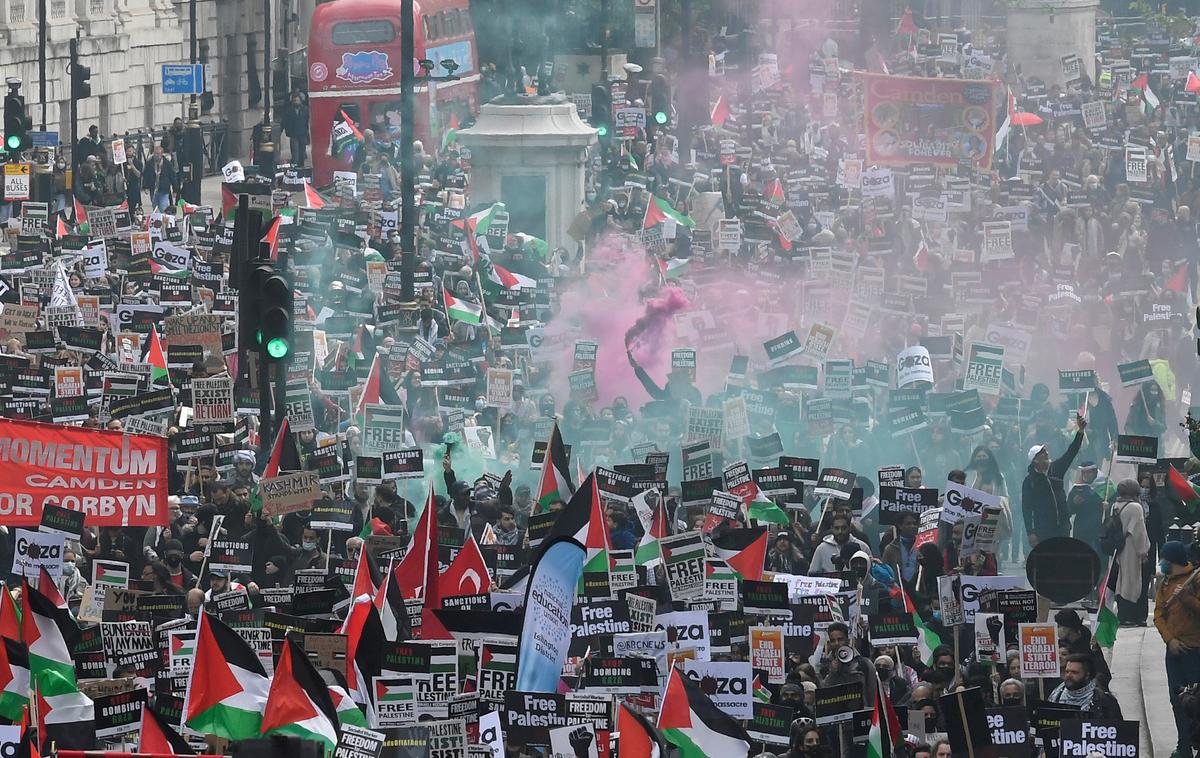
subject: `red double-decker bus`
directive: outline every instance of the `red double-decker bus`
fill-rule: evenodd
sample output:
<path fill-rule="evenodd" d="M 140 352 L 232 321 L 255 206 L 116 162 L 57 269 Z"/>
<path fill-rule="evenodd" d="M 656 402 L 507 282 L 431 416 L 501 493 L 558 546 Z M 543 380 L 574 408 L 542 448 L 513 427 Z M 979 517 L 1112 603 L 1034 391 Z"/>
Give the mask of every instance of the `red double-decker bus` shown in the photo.
<path fill-rule="evenodd" d="M 311 20 L 308 50 L 308 73 L 313 183 L 318 186 L 330 183 L 335 170 L 351 170 L 351 162 L 342 155 L 330 155 L 331 132 L 344 113 L 361 130 L 385 131 L 399 142 L 401 86 L 400 0 L 332 0 L 317 6 Z M 448 73 L 440 62 L 452 59 L 457 63 L 458 80 L 436 84 L 436 98 L 431 108 L 429 85 L 419 82 L 415 87 L 415 135 L 424 141 L 427 152 L 437 147 L 429 141 L 440 136 L 454 113 L 461 119 L 477 111 L 480 76 L 468 0 L 418 0 L 414 2 L 415 58 L 410 64 L 421 75 L 417 62 L 426 59 L 435 63 L 434 76 Z"/>

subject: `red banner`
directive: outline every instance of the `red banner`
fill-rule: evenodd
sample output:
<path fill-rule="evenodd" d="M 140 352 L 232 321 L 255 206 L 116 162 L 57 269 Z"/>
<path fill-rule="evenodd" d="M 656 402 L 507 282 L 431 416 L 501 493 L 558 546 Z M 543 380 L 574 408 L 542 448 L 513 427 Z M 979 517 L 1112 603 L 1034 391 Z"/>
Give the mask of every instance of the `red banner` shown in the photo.
<path fill-rule="evenodd" d="M 164 438 L 124 434 L 120 432 L 4 419 L 0 428 L 0 522 L 12 526 L 35 526 L 40 524 L 44 505 L 50 504 L 86 513 L 85 524 L 92 526 L 163 526 L 167 525 L 168 464 L 167 443 Z"/>
<path fill-rule="evenodd" d="M 918 78 L 867 74 L 863 76 L 865 83 L 865 99 L 864 110 L 868 163 L 885 165 L 916 164 L 956 165 L 967 163 L 983 168 L 990 167 L 995 133 L 993 84 L 987 81 Z"/>

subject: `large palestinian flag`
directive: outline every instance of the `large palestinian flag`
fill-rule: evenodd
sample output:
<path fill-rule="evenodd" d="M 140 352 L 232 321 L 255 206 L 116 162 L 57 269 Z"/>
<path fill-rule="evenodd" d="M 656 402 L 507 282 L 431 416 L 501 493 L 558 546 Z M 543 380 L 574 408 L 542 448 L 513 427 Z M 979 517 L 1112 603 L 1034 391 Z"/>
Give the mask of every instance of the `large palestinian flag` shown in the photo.
<path fill-rule="evenodd" d="M 672 669 L 663 698 L 657 726 L 667 741 L 678 749 L 680 758 L 747 758 L 750 748 L 750 738 L 738 722 L 715 706 L 710 699 L 697 685 L 690 682 L 677 670 Z"/>
<path fill-rule="evenodd" d="M 22 639 L 27 646 L 30 674 L 38 693 L 38 718 L 45 728 L 39 736 L 43 742 L 53 740 L 61 749 L 90 749 L 95 746 L 94 711 L 92 700 L 79 691 L 71 651 L 80 630 L 67 609 L 56 607 L 51 599 L 25 581 L 22 594 Z"/>
<path fill-rule="evenodd" d="M 555 423 L 548 442 L 537 499 L 534 503 L 534 513 L 548 512 L 550 504 L 556 500 L 569 501 L 575 490 L 570 474 L 570 469 L 565 446 L 559 429 Z"/>
<path fill-rule="evenodd" d="M 203 613 L 198 626 L 194 662 L 189 673 L 184 709 L 184 725 L 196 731 L 233 740 L 258 738 L 270 685 L 270 681 L 255 651 L 235 632 L 213 615 Z"/>
<path fill-rule="evenodd" d="M 261 730 L 262 734 L 286 734 L 322 743 L 326 752 L 332 751 L 337 742 L 339 718 L 328 687 L 290 634 L 285 640 L 274 674 L 262 719 Z"/>
<path fill-rule="evenodd" d="M 767 531 L 764 527 L 728 529 L 720 533 L 713 539 L 714 554 L 723 559 L 743 580 L 761 581 L 768 545 Z"/>

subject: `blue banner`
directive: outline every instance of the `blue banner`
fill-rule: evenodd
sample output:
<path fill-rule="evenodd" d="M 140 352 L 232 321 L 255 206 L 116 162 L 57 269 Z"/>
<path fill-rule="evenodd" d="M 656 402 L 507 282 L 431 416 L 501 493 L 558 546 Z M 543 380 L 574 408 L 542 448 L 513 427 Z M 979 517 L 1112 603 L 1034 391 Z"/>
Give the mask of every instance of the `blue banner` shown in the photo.
<path fill-rule="evenodd" d="M 561 538 L 545 548 L 531 573 L 526 597 L 524 621 L 520 638 L 517 667 L 517 691 L 552 693 L 558 692 L 559 682 L 571 639 L 570 616 L 576 588 L 581 578 L 585 554 L 585 549 L 571 538 Z"/>

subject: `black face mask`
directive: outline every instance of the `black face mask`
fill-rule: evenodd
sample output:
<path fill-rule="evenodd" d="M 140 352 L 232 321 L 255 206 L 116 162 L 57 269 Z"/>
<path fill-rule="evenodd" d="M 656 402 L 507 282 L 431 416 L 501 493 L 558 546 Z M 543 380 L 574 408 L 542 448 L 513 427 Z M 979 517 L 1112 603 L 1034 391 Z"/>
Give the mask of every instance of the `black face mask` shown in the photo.
<path fill-rule="evenodd" d="M 1001 700 L 1002 705 L 1007 706 L 1018 706 L 1022 705 L 1022 700 L 1018 697 L 1006 697 Z"/>
<path fill-rule="evenodd" d="M 181 557 L 177 555 L 168 555 L 166 558 L 166 562 L 172 566 L 178 566 L 181 562 Z"/>

